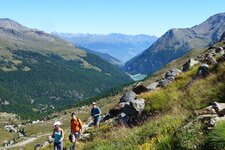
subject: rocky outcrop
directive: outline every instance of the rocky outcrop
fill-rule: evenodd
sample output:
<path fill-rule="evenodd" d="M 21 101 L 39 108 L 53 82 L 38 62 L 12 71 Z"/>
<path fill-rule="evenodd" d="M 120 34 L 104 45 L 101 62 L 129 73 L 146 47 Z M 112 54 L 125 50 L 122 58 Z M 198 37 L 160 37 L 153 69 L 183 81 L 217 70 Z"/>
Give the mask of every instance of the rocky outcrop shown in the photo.
<path fill-rule="evenodd" d="M 133 90 L 133 92 L 137 93 L 135 94 L 140 94 L 144 92 L 147 92 L 149 90 L 143 85 L 137 85 Z"/>
<path fill-rule="evenodd" d="M 208 77 L 207 76 L 209 73 L 209 65 L 205 64 L 201 64 L 203 65 L 199 66 L 198 70 L 195 76 L 195 79 L 202 78 Z"/>
<path fill-rule="evenodd" d="M 130 102 L 135 99 L 137 95 L 133 92 L 131 91 L 127 92 L 120 98 L 120 103 L 125 102 Z"/>
<path fill-rule="evenodd" d="M 221 47 L 219 47 L 215 49 L 215 53 L 219 53 L 225 48 Z"/>
<path fill-rule="evenodd" d="M 212 108 L 215 109 L 215 110 L 219 117 L 220 116 L 224 116 L 225 114 L 225 103 L 219 103 L 215 102 L 212 104 Z"/>
<path fill-rule="evenodd" d="M 217 64 L 217 61 L 216 60 L 212 54 L 208 54 L 205 59 L 205 61 L 208 63 L 206 64 L 213 65 Z"/>
<path fill-rule="evenodd" d="M 10 132 L 18 133 L 17 132 L 19 131 L 13 126 L 15 125 L 5 125 L 4 127 L 5 131 Z"/>
<path fill-rule="evenodd" d="M 175 77 L 179 75 L 181 72 L 181 70 L 177 69 L 172 69 L 168 71 L 165 73 L 165 78 L 172 81 L 173 80 L 175 80 Z"/>
<path fill-rule="evenodd" d="M 156 90 L 159 85 L 159 83 L 158 82 L 155 82 L 151 83 L 151 84 L 147 86 L 147 88 L 149 91 L 153 91 Z"/>
<path fill-rule="evenodd" d="M 193 59 L 189 59 L 183 66 L 182 68 L 182 72 L 186 72 L 186 71 L 190 70 L 190 68 L 196 64 L 197 64 L 200 62 Z"/>
<path fill-rule="evenodd" d="M 195 121 L 200 121 L 204 122 L 208 129 L 211 129 L 218 121 L 225 120 L 224 114 L 225 116 L 225 103 L 220 103 L 214 102 L 212 105 L 207 107 L 200 110 L 196 110 L 195 113 L 197 116 L 197 120 Z"/>
<path fill-rule="evenodd" d="M 128 126 L 138 124 L 136 121 L 140 115 L 144 110 L 145 106 L 145 100 L 143 99 L 137 99 L 137 95 L 132 91 L 128 92 L 126 92 L 121 98 L 119 103 L 112 109 L 109 111 L 103 119 L 105 121 L 111 118 L 112 118 L 116 117 L 121 123 L 121 119 L 124 120 L 122 121 L 128 125 Z"/>
<path fill-rule="evenodd" d="M 119 104 L 124 112 L 128 112 L 125 114 L 128 114 L 132 112 L 133 112 L 133 114 L 137 115 L 141 113 L 144 110 L 145 106 L 145 100 L 141 99 L 136 99 L 136 95 L 137 96 L 134 92 L 129 92 L 125 93 L 125 95 L 121 97 Z M 128 106 L 130 107 L 126 107 L 126 105 Z"/>
<path fill-rule="evenodd" d="M 159 87 L 164 87 L 168 86 L 171 82 L 171 80 L 166 79 L 162 79 L 158 81 L 159 85 Z"/>
<path fill-rule="evenodd" d="M 165 77 L 162 79 L 158 81 L 160 87 L 165 87 L 170 84 L 174 79 L 175 81 L 176 76 L 178 76 L 181 72 L 181 70 L 177 69 L 170 69 L 172 70 L 168 70 L 165 74 Z"/>

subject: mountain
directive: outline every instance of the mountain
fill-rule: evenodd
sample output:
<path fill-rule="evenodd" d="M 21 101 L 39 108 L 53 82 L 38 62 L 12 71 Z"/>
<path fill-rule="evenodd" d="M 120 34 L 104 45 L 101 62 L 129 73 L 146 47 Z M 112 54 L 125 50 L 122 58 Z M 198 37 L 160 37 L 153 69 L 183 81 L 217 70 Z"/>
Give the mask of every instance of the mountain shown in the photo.
<path fill-rule="evenodd" d="M 220 41 L 221 41 L 225 40 L 225 31 L 221 37 Z"/>
<path fill-rule="evenodd" d="M 79 47 L 82 49 L 88 52 L 98 56 L 104 60 L 110 63 L 111 64 L 112 64 L 120 68 L 122 68 L 123 64 L 123 63 L 116 58 L 106 53 L 96 52 L 98 51 L 93 51 L 83 47 Z"/>
<path fill-rule="evenodd" d="M 129 61 L 124 65 L 124 70 L 131 74 L 139 74 L 137 73 L 146 74 L 151 74 L 156 71 L 160 69 L 168 63 L 173 60 L 178 58 L 182 56 L 188 52 L 192 49 L 202 48 L 212 44 L 218 42 L 225 30 L 225 13 L 220 13 L 212 16 L 208 19 L 202 23 L 191 28 L 171 29 L 162 36 L 146 50 L 141 54 L 135 57 Z"/>
<path fill-rule="evenodd" d="M 111 89 L 131 82 L 130 76 L 122 72 L 116 67 L 106 61 L 95 55 L 87 52 L 79 48 L 75 48 L 72 44 L 64 41 L 59 38 L 36 29 L 30 29 L 10 19 L 0 19 L 0 102 L 0 111 L 14 112 L 19 114 L 24 117 L 33 117 L 47 113 L 73 105 L 79 100 L 89 98 L 98 95 Z"/>
<path fill-rule="evenodd" d="M 5 147 L 0 147 L 0 149 L 29 149 L 51 149 L 53 145 L 45 140 L 51 129 L 53 122 L 57 120 L 61 122 L 66 135 L 70 135 L 70 122 L 71 118 L 69 114 L 75 110 L 78 117 L 82 119 L 84 125 L 83 129 L 84 133 L 76 148 L 80 150 L 100 149 L 113 150 L 113 149 L 120 150 L 129 149 L 134 150 L 138 149 L 145 150 L 193 150 L 217 150 L 224 149 L 225 142 L 223 136 L 225 124 L 224 116 L 225 102 L 224 98 L 225 96 L 225 53 L 225 41 L 222 41 L 210 47 L 191 51 L 184 56 L 170 63 L 153 75 L 139 83 L 132 84 L 119 91 L 113 95 L 107 96 L 97 101 L 98 106 L 102 109 L 103 120 L 97 130 L 91 125 L 87 127 L 86 123 L 88 123 L 93 119 L 90 117 L 91 101 L 87 102 L 81 106 L 57 112 L 46 117 L 46 120 L 29 121 L 21 120 L 15 114 L 0 113 L 0 131 L 2 136 L 0 138 L 0 145 L 5 145 Z M 65 138 L 64 149 L 70 149 L 73 143 L 69 142 L 69 138 Z M 217 64 L 210 64 L 211 60 L 205 59 L 210 55 L 217 60 Z M 178 71 L 182 66 L 188 63 L 188 70 Z M 161 84 L 164 79 L 171 81 L 162 88 Z M 198 63 L 193 66 L 189 62 L 190 58 Z M 224 48 L 219 51 L 217 50 L 220 46 Z M 204 63 L 210 63 L 209 67 Z M 13 133 L 16 129 L 19 133 Z M 24 138 L 20 134 L 27 136 Z M 144 112 L 143 109 L 143 100 L 144 102 Z M 35 138 L 37 140 L 28 140 Z M 108 121 L 106 119 L 113 118 Z M 201 77 L 198 75 L 205 75 Z M 108 122 L 107 125 L 104 121 Z M 22 126 L 19 125 L 23 122 Z"/>
<path fill-rule="evenodd" d="M 114 33 L 105 35 L 97 34 L 79 34 L 61 33 L 57 33 L 55 32 L 51 34 L 53 34 L 77 45 L 80 46 L 90 49 L 90 50 L 108 54 L 114 57 L 124 63 L 130 59 L 144 51 L 147 48 L 154 42 L 156 41 L 157 37 L 153 36 L 143 35 L 144 34 L 138 35 L 130 35 L 120 34 Z"/>

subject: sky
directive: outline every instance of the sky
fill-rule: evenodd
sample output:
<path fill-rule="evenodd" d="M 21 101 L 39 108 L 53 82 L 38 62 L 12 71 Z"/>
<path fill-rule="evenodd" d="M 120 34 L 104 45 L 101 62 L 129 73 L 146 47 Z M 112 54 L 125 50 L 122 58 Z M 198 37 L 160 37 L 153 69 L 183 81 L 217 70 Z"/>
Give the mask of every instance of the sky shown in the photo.
<path fill-rule="evenodd" d="M 168 30 L 172 28 L 184 28 L 193 26 L 199 24 L 211 16 L 218 13 L 225 12 L 225 0 L 2 0 L 0 4 L 0 18 L 10 18 L 28 27 L 42 30 L 49 32 L 80 33 L 103 34 L 113 33 L 136 34 L 145 34 L 159 36 L 163 35 Z"/>

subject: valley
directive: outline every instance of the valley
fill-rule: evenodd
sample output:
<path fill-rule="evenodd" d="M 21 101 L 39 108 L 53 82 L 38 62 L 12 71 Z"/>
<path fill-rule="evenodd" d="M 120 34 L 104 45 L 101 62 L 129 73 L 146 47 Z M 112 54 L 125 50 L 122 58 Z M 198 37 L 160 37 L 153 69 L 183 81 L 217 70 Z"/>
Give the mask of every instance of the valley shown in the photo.
<path fill-rule="evenodd" d="M 220 0 L 214 2 L 207 0 L 203 3 L 198 1 L 160 1 L 121 1 L 117 0 L 111 1 L 45 1 L 39 1 L 19 2 L 1 1 L 0 14 L 0 150 L 65 150 L 186 150 L 224 150 L 225 146 L 225 24 L 224 1 Z"/>

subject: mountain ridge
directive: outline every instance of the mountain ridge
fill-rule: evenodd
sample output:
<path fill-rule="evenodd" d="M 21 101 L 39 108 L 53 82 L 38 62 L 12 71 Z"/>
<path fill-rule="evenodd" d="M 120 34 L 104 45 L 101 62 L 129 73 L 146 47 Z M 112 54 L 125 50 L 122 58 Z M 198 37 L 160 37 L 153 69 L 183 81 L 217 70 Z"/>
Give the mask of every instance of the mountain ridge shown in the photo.
<path fill-rule="evenodd" d="M 178 58 L 182 56 L 192 49 L 196 49 L 207 46 L 219 41 L 222 35 L 225 30 L 225 13 L 221 13 L 212 16 L 202 23 L 193 27 L 189 28 L 174 28 L 169 30 L 163 35 L 154 43 L 140 55 L 135 57 L 129 61 L 124 65 L 124 70 L 132 74 L 142 73 L 143 74 L 151 74 L 161 68 L 166 64 L 173 60 Z"/>
<path fill-rule="evenodd" d="M 0 106 L 1 111 L 11 112 L 20 114 L 22 117 L 27 118 L 31 117 L 36 118 L 48 113 L 74 105 L 80 100 L 85 100 L 110 90 L 113 88 L 116 89 L 125 84 L 132 82 L 132 79 L 126 74 L 116 67 L 97 56 L 77 47 L 52 35 L 36 29 L 30 29 L 10 19 L 0 19 L 0 98 L 3 102 Z"/>
<path fill-rule="evenodd" d="M 102 53 L 106 53 L 116 58 L 124 63 L 131 58 L 140 53 L 145 49 L 151 45 L 157 38 L 158 37 L 140 34 L 138 35 L 128 35 L 119 33 L 103 34 L 105 35 L 99 34 L 81 34 L 63 33 L 59 33 L 53 32 L 52 34 L 62 38 L 74 44 L 79 46 L 84 47 L 93 51 L 101 52 Z"/>

